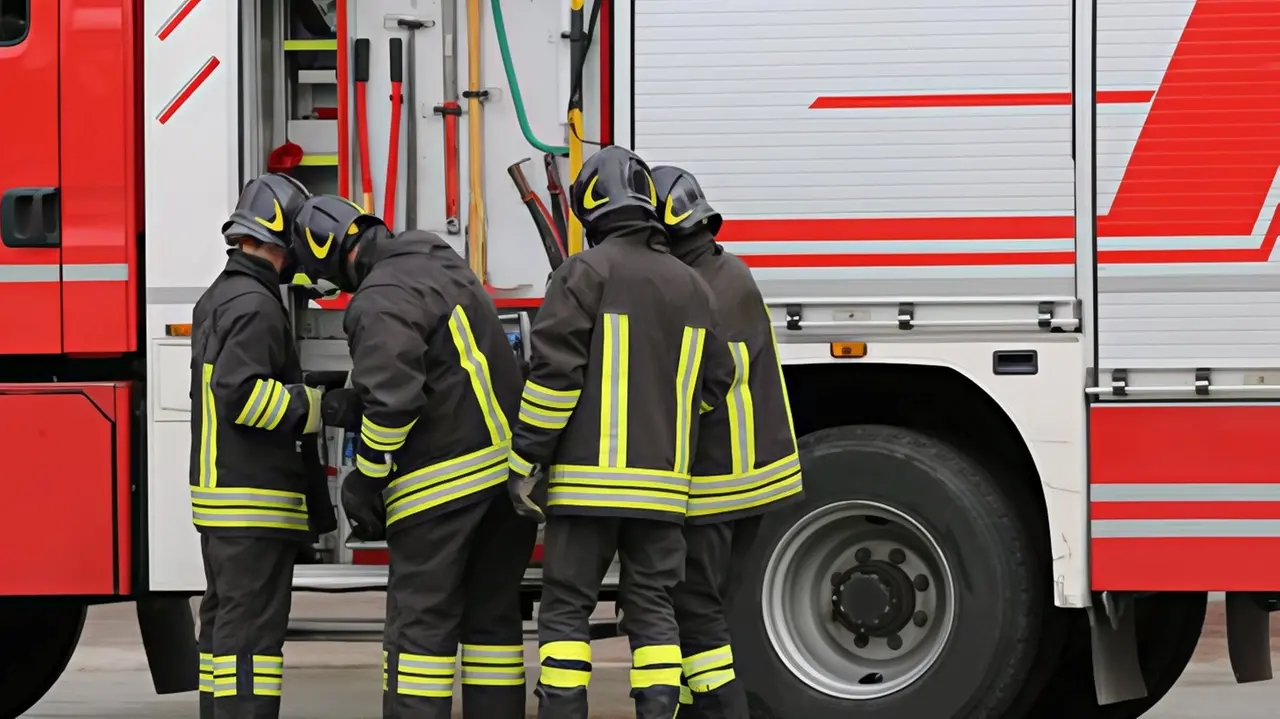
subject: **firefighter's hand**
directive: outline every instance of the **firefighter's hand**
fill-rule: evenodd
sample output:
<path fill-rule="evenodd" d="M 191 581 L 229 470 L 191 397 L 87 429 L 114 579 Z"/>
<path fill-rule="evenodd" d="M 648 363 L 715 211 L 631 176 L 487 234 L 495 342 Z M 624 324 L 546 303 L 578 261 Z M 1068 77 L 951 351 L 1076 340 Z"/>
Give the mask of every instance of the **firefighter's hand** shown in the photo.
<path fill-rule="evenodd" d="M 507 483 L 508 494 L 518 515 L 523 518 L 542 524 L 545 520 L 545 514 L 543 509 L 546 499 L 543 473 L 536 467 L 527 477 L 514 471 L 509 472 Z"/>
<path fill-rule="evenodd" d="M 386 515 L 382 492 L 385 487 L 385 481 L 368 477 L 358 470 L 352 470 L 344 479 L 342 487 L 342 505 L 351 529 L 351 536 L 361 541 L 381 541 L 385 539 Z"/>
<path fill-rule="evenodd" d="M 321 415 L 325 426 L 338 427 L 353 431 L 360 430 L 363 411 L 362 403 L 356 390 L 352 388 L 346 388 L 327 391 L 324 395 L 321 405 Z"/>

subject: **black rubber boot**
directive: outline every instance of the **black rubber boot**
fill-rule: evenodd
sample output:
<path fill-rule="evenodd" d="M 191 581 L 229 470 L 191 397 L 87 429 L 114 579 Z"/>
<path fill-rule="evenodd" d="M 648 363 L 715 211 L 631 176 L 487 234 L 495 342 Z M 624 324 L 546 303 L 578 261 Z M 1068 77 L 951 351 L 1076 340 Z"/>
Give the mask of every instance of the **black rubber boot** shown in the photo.
<path fill-rule="evenodd" d="M 749 709 L 745 689 L 741 682 L 735 680 L 711 692 L 693 694 L 693 705 L 683 705 L 678 719 L 749 719 Z"/>
<path fill-rule="evenodd" d="M 564 689 L 544 686 L 539 684 L 535 690 L 535 694 L 539 702 L 537 719 L 588 719 L 587 689 L 583 688 Z"/>
<path fill-rule="evenodd" d="M 635 702 L 637 719 L 673 719 L 680 708 L 679 699 L 679 691 L 677 687 L 647 687 L 649 688 L 632 690 L 631 694 Z M 680 718 L 683 719 L 683 711 Z"/>

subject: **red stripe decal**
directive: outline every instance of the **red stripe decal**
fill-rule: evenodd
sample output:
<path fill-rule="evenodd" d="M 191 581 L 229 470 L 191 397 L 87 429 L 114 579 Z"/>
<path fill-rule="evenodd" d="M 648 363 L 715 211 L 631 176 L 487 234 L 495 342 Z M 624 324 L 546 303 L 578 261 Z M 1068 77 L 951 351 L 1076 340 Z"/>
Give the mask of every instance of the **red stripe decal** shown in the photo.
<path fill-rule="evenodd" d="M 185 0 L 175 11 L 159 30 L 157 36 L 160 41 L 166 40 L 176 29 L 191 13 L 195 8 L 199 4 L 200 0 Z"/>
<path fill-rule="evenodd" d="M 1118 539 L 1092 539 L 1090 560 L 1091 582 L 1093 590 L 1160 591 L 1271 591 L 1280 589 L 1280 576 L 1274 569 L 1280 558 L 1280 538 L 1196 538 Z"/>
<path fill-rule="evenodd" d="M 157 118 L 160 124 L 166 124 L 212 74 L 221 63 L 216 57 L 210 57 L 197 73 L 189 80 L 172 100 L 166 105 Z"/>
<path fill-rule="evenodd" d="M 857 96 L 822 96 L 814 100 L 809 109 L 894 109 L 917 108 L 1006 107 L 1059 106 L 1072 106 L 1073 96 L 1071 92 L 1050 92 L 1046 93 L 1008 93 Z M 1148 90 L 1127 90 L 1123 91 L 1101 91 L 1097 93 L 1097 104 L 1138 104 L 1150 102 L 1156 93 Z"/>

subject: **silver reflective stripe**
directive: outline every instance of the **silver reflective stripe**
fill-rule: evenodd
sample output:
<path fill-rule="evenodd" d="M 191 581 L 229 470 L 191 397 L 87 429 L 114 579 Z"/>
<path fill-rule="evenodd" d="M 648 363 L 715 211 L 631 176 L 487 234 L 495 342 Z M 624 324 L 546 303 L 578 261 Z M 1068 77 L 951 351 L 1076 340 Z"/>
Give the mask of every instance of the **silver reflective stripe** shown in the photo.
<path fill-rule="evenodd" d="M 735 364 L 735 379 L 727 400 L 730 429 L 732 472 L 738 474 L 748 472 L 754 467 L 755 461 L 753 446 L 753 422 L 751 400 L 749 386 L 749 355 L 746 343 L 737 342 L 727 344 Z"/>
<path fill-rule="evenodd" d="M 259 677 L 254 677 L 253 686 L 254 693 L 261 693 L 266 692 L 277 693 L 282 690 L 282 679 L 275 679 L 267 677 Z"/>
<path fill-rule="evenodd" d="M 551 486 L 548 492 L 548 501 L 550 505 L 575 505 L 582 506 L 627 508 L 631 505 L 654 505 L 654 511 L 673 511 L 683 513 L 687 510 L 687 498 L 666 495 L 642 494 L 619 489 L 610 491 L 609 495 L 602 495 L 575 491 L 571 488 Z M 643 509 L 648 507 L 633 507 Z"/>
<path fill-rule="evenodd" d="M 600 465 L 607 467 L 625 467 L 627 458 L 627 439 L 628 365 L 627 361 L 629 325 L 626 315 L 605 314 L 603 326 L 603 356 L 604 370 L 601 380 L 601 394 Z"/>
<path fill-rule="evenodd" d="M 376 444 L 380 446 L 374 448 L 380 450 L 397 449 L 406 439 L 412 425 L 395 430 L 382 428 L 376 425 L 366 418 L 362 418 L 362 425 L 361 429 L 362 437 L 369 444 Z"/>
<path fill-rule="evenodd" d="M 512 645 L 508 648 L 493 646 L 480 646 L 463 644 L 462 649 L 462 658 L 464 662 L 469 660 L 480 661 L 487 659 L 518 660 L 523 663 L 524 654 L 522 646 Z"/>
<path fill-rule="evenodd" d="M 732 511 L 736 509 L 744 509 L 761 505 L 780 497 L 799 490 L 802 486 L 801 475 L 797 472 L 793 477 L 772 487 L 765 491 L 717 498 L 704 498 L 696 496 L 690 496 L 690 514 L 703 514 Z"/>
<path fill-rule="evenodd" d="M 700 653 L 683 659 L 683 670 L 686 676 L 691 676 L 701 672 L 722 667 L 732 663 L 733 659 L 730 646 L 723 646 L 718 648 Z"/>
<path fill-rule="evenodd" d="M 406 670 L 435 671 L 445 671 L 450 675 L 454 674 L 456 660 L 453 658 L 440 658 L 436 659 L 422 658 L 411 658 L 401 655 L 398 659 L 397 666 L 402 671 Z"/>
<path fill-rule="evenodd" d="M 1280 537 L 1280 520 L 1150 520 L 1112 519 L 1112 520 L 1091 520 L 1091 538 L 1097 539 L 1146 538 L 1259 538 Z"/>
<path fill-rule="evenodd" d="M 560 429 L 567 425 L 572 413 L 566 410 L 554 410 L 544 409 L 522 402 L 518 416 L 521 421 L 548 429 Z"/>
<path fill-rule="evenodd" d="M 444 480 L 458 477 L 486 466 L 494 462 L 508 458 L 509 446 L 500 443 L 475 453 L 429 466 L 409 473 L 392 481 L 384 491 L 384 501 L 390 504 L 402 496 L 418 489 Z"/>
<path fill-rule="evenodd" d="M 0 264 L 0 283 L 37 283 L 65 281 L 69 282 L 86 281 L 124 281 L 129 279 L 129 269 L 128 264 L 106 263 L 104 264 L 50 264 L 12 265 Z"/>
<path fill-rule="evenodd" d="M 309 528 L 306 515 L 296 515 L 266 510 L 255 512 L 249 510 L 222 512 L 209 512 L 198 508 L 193 510 L 194 521 L 198 526 L 221 527 L 252 527 L 305 530 Z"/>
<path fill-rule="evenodd" d="M 453 311 L 450 321 L 451 332 L 465 369 L 471 376 L 475 395 L 480 405 L 490 432 L 492 443 L 508 442 L 512 436 L 504 414 L 499 405 L 494 391 L 486 358 L 476 346 L 474 336 L 465 310 L 459 305 Z"/>
<path fill-rule="evenodd" d="M 463 667 L 461 674 L 461 678 L 464 683 L 472 683 L 483 680 L 491 682 L 499 682 L 522 683 L 524 676 L 524 666 L 520 665 L 507 668 L 497 667 L 487 667 L 483 668 Z"/>
<path fill-rule="evenodd" d="M 283 658 L 279 657 L 259 655 L 254 655 L 252 658 L 254 672 L 279 673 L 283 668 Z"/>
<path fill-rule="evenodd" d="M 1280 484 L 1195 484 L 1161 483 L 1157 484 L 1091 484 L 1089 490 L 1090 500 L 1102 502 L 1225 502 L 1280 501 Z"/>
<path fill-rule="evenodd" d="M 699 403 L 695 401 L 695 396 L 704 339 L 704 330 L 693 327 L 685 327 L 677 373 L 676 419 L 677 417 L 674 469 L 677 473 L 687 474 L 692 460 L 692 449 L 691 445 L 693 422 L 698 413 Z"/>
<path fill-rule="evenodd" d="M 229 671 L 234 671 L 236 664 L 236 658 L 232 656 L 215 657 L 212 663 L 213 671 L 220 674 Z"/>
<path fill-rule="evenodd" d="M 299 494 L 289 493 L 275 493 L 259 491 L 249 488 L 208 488 L 192 487 L 191 492 L 193 500 L 214 505 L 261 504 L 276 508 L 299 511 L 305 511 L 306 506 L 305 497 Z"/>
<path fill-rule="evenodd" d="M 580 396 L 580 390 L 566 391 L 559 391 L 546 388 L 531 381 L 526 381 L 522 395 L 522 400 L 528 400 L 542 405 L 549 408 L 560 409 L 574 409 Z"/>
<path fill-rule="evenodd" d="M 518 474 L 527 477 L 533 470 L 533 464 L 522 458 L 513 449 L 508 455 L 508 464 L 510 469 Z"/>
<path fill-rule="evenodd" d="M 723 475 L 712 477 L 693 477 L 690 486 L 690 495 L 717 494 L 739 490 L 744 490 L 782 478 L 800 468 L 799 456 L 794 454 L 782 461 L 742 475 L 732 477 Z"/>
<path fill-rule="evenodd" d="M 638 469 L 611 470 L 607 468 L 571 468 L 564 466 L 556 466 L 551 469 L 550 479 L 553 484 L 587 484 L 641 482 L 648 484 L 660 484 L 670 491 L 687 492 L 689 487 L 689 477 L 656 470 L 649 471 Z"/>
<path fill-rule="evenodd" d="M 387 520 L 388 524 L 409 515 L 473 493 L 505 481 L 508 471 L 507 465 L 502 463 L 484 472 L 477 474 L 462 482 L 413 495 L 409 498 L 387 506 Z"/>

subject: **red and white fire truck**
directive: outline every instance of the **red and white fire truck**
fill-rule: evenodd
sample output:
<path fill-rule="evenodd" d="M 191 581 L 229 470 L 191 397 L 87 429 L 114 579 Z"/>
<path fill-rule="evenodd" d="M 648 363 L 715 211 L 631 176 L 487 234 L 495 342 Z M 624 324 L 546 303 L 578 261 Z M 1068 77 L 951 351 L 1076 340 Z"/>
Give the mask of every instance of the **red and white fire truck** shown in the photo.
<path fill-rule="evenodd" d="M 224 262 L 219 228 L 242 184 L 281 154 L 311 188 L 359 197 L 362 173 L 382 197 L 389 144 L 400 153 L 395 204 L 464 249 L 467 234 L 449 234 L 452 175 L 487 201 L 487 220 L 466 228 L 515 339 L 527 329 L 549 270 L 520 197 L 502 176 L 537 136 L 617 143 L 694 172 L 726 219 L 720 241 L 752 266 L 772 308 L 804 460 L 806 501 L 769 517 L 742 573 L 743 593 L 733 615 L 738 670 L 759 717 L 1139 717 L 1167 692 L 1192 656 L 1211 592 L 1224 591 L 1232 662 L 1241 682 L 1270 678 L 1268 613 L 1280 589 L 1280 474 L 1269 448 L 1280 421 L 1280 42 L 1280 7 L 1254 0 L 603 0 L 586 66 L 584 130 L 566 132 L 574 9 L 556 0 L 494 1 L 483 12 L 474 59 L 485 112 L 465 108 L 457 146 L 484 151 L 458 169 L 447 131 L 448 62 L 473 46 L 444 2 L 405 0 L 0 0 L 0 363 L 0 441 L 7 538 L 0 556 L 0 717 L 19 716 L 59 678 L 92 604 L 134 601 L 159 692 L 194 689 L 189 600 L 205 583 L 187 497 L 189 325 L 193 303 Z M 295 575 L 299 591 L 377 590 L 386 582 L 383 552 L 330 535 Z M 301 354 L 309 371 L 346 370 L 339 305 L 290 291 Z M 402 129 L 414 142 L 390 143 L 391 41 L 411 46 Z M 361 37 L 372 47 L 363 122 L 355 118 L 350 47 Z M 340 433 L 325 434 L 336 483 L 344 464 Z M 356 172 L 359 145 L 370 145 L 370 173 Z M 420 19 L 411 41 L 397 18 Z"/>

